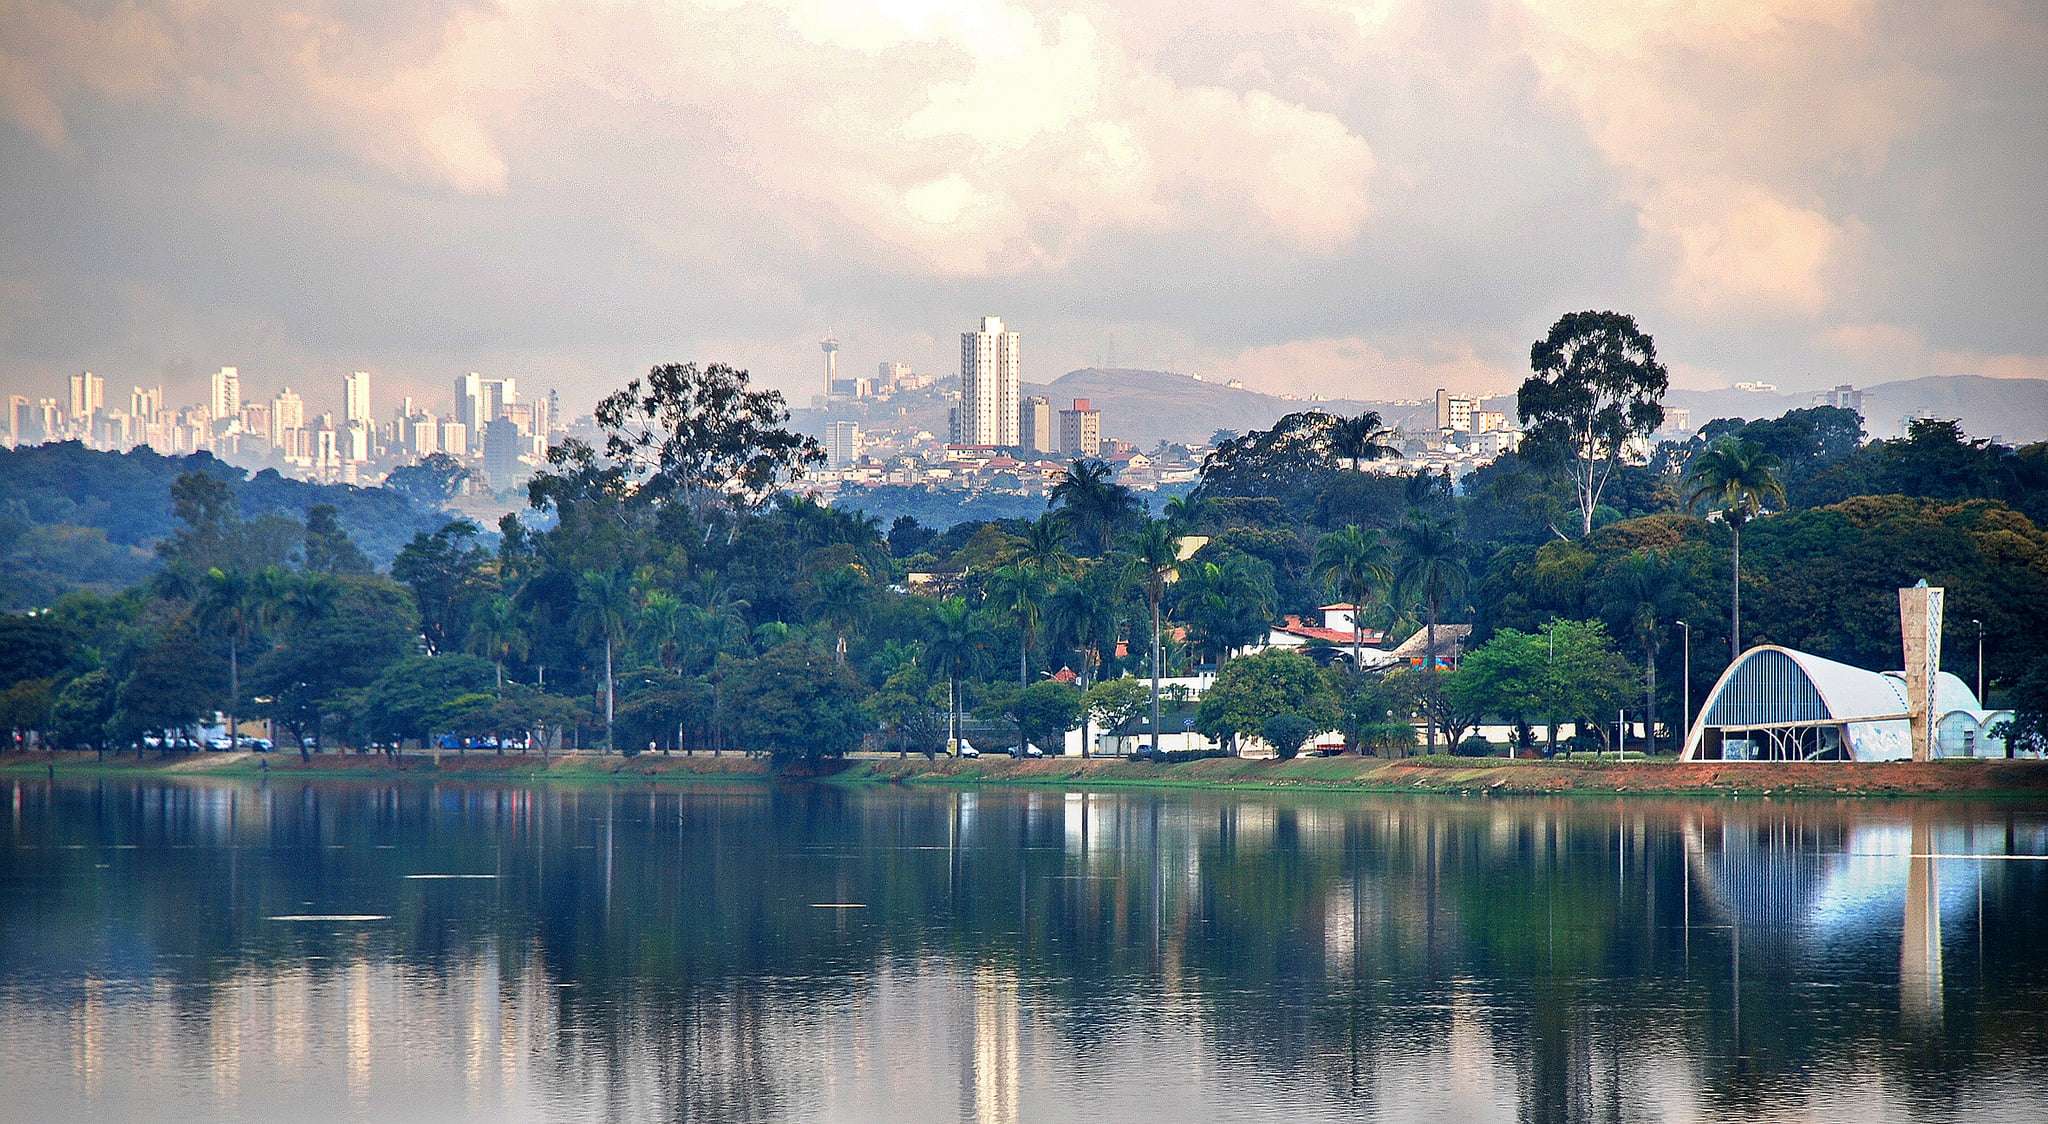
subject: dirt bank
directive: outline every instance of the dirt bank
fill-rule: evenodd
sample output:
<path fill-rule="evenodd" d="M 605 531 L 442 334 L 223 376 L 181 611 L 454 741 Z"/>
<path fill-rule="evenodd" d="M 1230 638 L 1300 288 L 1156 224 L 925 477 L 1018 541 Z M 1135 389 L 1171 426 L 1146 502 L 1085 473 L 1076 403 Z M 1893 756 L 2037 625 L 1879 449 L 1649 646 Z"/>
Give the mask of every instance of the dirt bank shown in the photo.
<path fill-rule="evenodd" d="M 1220 758 L 1168 765 L 1112 760 L 1051 759 L 1036 761 L 889 760 L 862 762 L 846 776 L 906 783 L 983 784 L 1106 787 L 1297 788 L 1531 794 L 1601 793 L 1856 796 L 2048 795 L 2048 761 L 1946 761 L 1927 763 L 1717 763 L 1557 761 L 1420 757 L 1392 761 L 1354 758 L 1298 759 L 1290 762 Z"/>
<path fill-rule="evenodd" d="M 830 778 L 840 782 L 963 785 L 1022 785 L 1059 788 L 1295 788 L 1384 792 L 1449 792 L 1503 794 L 1691 794 L 1809 796 L 2048 796 L 2048 761 L 1961 760 L 1926 763 L 1716 763 L 1556 761 L 1419 757 L 1391 761 L 1368 758 L 1308 758 L 1286 761 L 1217 758 L 1167 765 L 1116 759 L 960 760 L 914 757 L 829 762 L 806 779 Z M 99 760 L 91 753 L 32 753 L 0 757 L 0 775 L 44 775 L 51 769 L 70 775 L 322 776 L 367 777 L 399 775 L 484 781 L 734 781 L 767 779 L 772 773 L 766 758 L 655 755 L 552 758 L 488 754 L 390 757 L 325 753 L 304 764 L 293 754 L 208 754 Z"/>

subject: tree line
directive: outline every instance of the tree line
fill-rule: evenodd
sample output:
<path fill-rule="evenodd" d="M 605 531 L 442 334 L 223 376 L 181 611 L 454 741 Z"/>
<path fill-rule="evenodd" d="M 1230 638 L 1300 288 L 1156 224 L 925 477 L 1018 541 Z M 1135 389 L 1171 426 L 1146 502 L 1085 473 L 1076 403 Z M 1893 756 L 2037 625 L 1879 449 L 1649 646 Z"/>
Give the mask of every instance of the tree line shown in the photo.
<path fill-rule="evenodd" d="M 268 717 L 306 748 L 438 740 L 456 746 L 771 753 L 785 760 L 842 754 L 866 743 L 901 752 L 940 753 L 971 724 L 1016 744 L 1046 744 L 1077 725 L 1162 730 L 1163 706 L 1221 742 L 1258 737 L 1287 752 L 1330 729 L 1361 753 L 1454 745 L 1482 719 L 1535 729 L 1604 729 L 1619 705 L 1648 720 L 1655 745 L 1674 748 L 1679 717 L 1745 645 L 1778 642 L 1870 668 L 1897 664 L 1895 588 L 1923 578 L 1949 588 L 1948 668 L 1973 679 L 1979 622 L 1989 694 L 2020 709 L 2016 737 L 2040 739 L 2048 678 L 2047 446 L 2011 449 L 1971 439 L 1952 422 L 1919 421 L 1898 441 L 1864 441 L 1856 414 L 1821 406 L 1768 420 L 1717 419 L 1691 440 L 1647 447 L 1665 386 L 1652 340 L 1625 315 L 1576 313 L 1536 344 L 1520 403 L 1529 441 L 1453 485 L 1444 475 L 1369 471 L 1394 450 L 1380 419 L 1305 411 L 1217 446 L 1195 491 L 1152 510 L 1097 461 L 1075 462 L 1040 514 L 935 527 L 820 504 L 796 490 L 821 451 L 792 430 L 781 398 L 723 364 L 658 366 L 599 405 L 600 441 L 557 445 L 529 488 L 529 507 L 489 531 L 461 519 L 415 533 L 381 572 L 328 509 L 249 515 L 217 473 L 188 473 L 174 482 L 157 574 L 118 593 L 78 592 L 0 623 L 0 726 L 63 745 L 126 747 L 210 713 Z M 1348 601 L 1363 627 L 1424 641 L 1415 665 L 1374 671 L 1359 642 L 1255 653 L 1276 620 Z M 1199 707 L 1180 707 L 1156 682 L 1203 666 L 1220 673 Z M 1447 624 L 1471 625 L 1459 670 L 1448 670 Z"/>

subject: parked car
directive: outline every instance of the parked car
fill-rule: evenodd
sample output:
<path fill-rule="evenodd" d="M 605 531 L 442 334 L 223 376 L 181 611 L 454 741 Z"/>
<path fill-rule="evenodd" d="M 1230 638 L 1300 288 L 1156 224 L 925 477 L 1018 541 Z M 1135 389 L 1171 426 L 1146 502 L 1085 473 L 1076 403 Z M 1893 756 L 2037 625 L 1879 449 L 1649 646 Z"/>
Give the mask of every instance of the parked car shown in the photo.
<path fill-rule="evenodd" d="M 234 740 L 225 735 L 217 735 L 206 740 L 206 748 L 213 751 L 227 751 L 235 748 Z"/>
<path fill-rule="evenodd" d="M 1032 743 L 1026 743 L 1021 750 L 1015 745 L 1006 748 L 1005 753 L 1012 758 L 1042 758 L 1046 756 L 1044 750 Z"/>
<path fill-rule="evenodd" d="M 955 755 L 962 758 L 980 758 L 981 752 L 965 739 L 960 739 L 957 744 Z"/>
<path fill-rule="evenodd" d="M 1157 751 L 1152 743 L 1142 743 L 1128 754 L 1128 759 L 1135 760 L 1146 760 L 1164 758 L 1162 754 Z"/>

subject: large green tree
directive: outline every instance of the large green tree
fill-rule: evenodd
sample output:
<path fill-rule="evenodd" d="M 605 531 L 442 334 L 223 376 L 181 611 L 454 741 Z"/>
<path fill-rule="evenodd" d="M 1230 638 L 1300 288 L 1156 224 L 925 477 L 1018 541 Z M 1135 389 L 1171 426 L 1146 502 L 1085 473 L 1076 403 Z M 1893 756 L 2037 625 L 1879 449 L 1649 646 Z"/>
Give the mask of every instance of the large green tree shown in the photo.
<path fill-rule="evenodd" d="M 1195 728 L 1213 740 L 1261 736 L 1267 719 L 1282 712 L 1300 716 L 1319 731 L 1337 728 L 1343 716 L 1338 698 L 1314 662 L 1297 652 L 1284 649 L 1271 649 L 1234 659 L 1222 671 L 1200 700 Z"/>
<path fill-rule="evenodd" d="M 602 400 L 593 415 L 605 434 L 604 455 L 637 478 L 637 494 L 649 500 L 673 496 L 693 505 L 725 500 L 745 509 L 758 505 L 784 482 L 825 461 L 817 440 L 783 428 L 790 415 L 779 391 L 751 388 L 749 373 L 722 363 L 659 365 Z"/>
<path fill-rule="evenodd" d="M 806 644 L 793 641 L 776 647 L 757 658 L 738 662 L 725 684 L 721 704 L 728 724 L 753 749 L 764 749 L 778 762 L 841 756 L 856 749 L 872 723 L 863 706 L 867 692 L 853 670 Z"/>
<path fill-rule="evenodd" d="M 1581 534 L 1590 534 L 1602 495 L 1628 444 L 1656 430 L 1663 422 L 1662 397 L 1668 387 L 1668 372 L 1658 359 L 1652 337 L 1640 329 L 1632 316 L 1609 311 L 1565 314 L 1531 349 L 1532 376 L 1521 385 L 1517 399 L 1519 417 L 1524 426 L 1523 456 L 1561 470 L 1571 482 L 1581 518 Z"/>

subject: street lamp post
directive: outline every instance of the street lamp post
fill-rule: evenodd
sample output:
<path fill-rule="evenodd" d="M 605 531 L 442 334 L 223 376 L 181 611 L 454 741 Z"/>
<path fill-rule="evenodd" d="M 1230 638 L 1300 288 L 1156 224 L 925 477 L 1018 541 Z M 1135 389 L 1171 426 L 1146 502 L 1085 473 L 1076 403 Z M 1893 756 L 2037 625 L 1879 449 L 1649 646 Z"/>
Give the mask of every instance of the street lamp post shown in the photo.
<path fill-rule="evenodd" d="M 1976 626 L 1977 632 L 1976 690 L 1979 707 L 1985 707 L 1984 694 L 1983 654 L 1985 633 L 1983 623 L 1979 620 L 1973 619 L 1972 623 Z"/>
<path fill-rule="evenodd" d="M 1683 730 L 1680 735 L 1680 750 L 1681 756 L 1688 743 L 1691 723 L 1690 714 L 1690 630 L 1688 622 L 1681 620 L 1674 622 L 1681 627 L 1683 635 L 1683 653 L 1681 691 L 1682 701 L 1682 718 Z"/>

